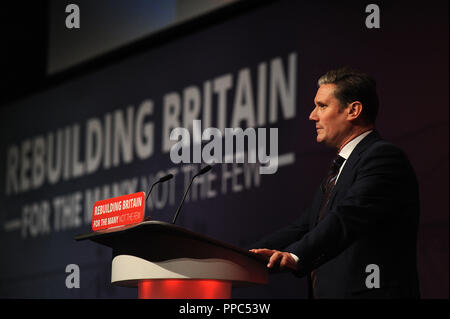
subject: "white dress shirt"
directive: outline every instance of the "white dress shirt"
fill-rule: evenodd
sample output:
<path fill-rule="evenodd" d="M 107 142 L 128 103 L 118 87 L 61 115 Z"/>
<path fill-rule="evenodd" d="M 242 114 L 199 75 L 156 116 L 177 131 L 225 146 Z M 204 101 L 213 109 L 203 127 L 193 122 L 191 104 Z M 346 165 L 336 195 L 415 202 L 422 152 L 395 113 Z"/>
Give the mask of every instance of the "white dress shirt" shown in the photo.
<path fill-rule="evenodd" d="M 336 184 L 342 170 L 347 160 L 350 156 L 354 149 L 361 140 L 373 131 L 372 129 L 361 134 L 353 139 L 345 145 L 339 153 L 338 155 L 344 158 L 345 160 L 341 166 L 338 175 L 337 175 L 335 184 Z"/>

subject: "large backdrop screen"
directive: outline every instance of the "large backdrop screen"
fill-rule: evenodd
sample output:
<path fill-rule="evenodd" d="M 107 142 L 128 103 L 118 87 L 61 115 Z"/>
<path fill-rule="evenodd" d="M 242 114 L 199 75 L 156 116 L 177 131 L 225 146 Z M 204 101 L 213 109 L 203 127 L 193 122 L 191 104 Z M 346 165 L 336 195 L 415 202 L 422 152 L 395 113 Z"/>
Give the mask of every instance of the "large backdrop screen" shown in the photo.
<path fill-rule="evenodd" d="M 381 28 L 367 28 L 365 5 L 357 1 L 344 2 L 322 1 L 312 3 L 276 1 L 145 51 L 100 69 L 94 70 L 19 101 L 1 110 L 0 159 L 0 297 L 48 298 L 136 297 L 136 290 L 111 286 L 111 250 L 90 242 L 74 242 L 74 236 L 91 231 L 92 206 L 96 200 L 147 190 L 153 181 L 169 173 L 174 175 L 173 179 L 156 187 L 147 202 L 145 214 L 154 220 L 171 221 L 190 179 L 204 164 L 204 151 L 211 139 L 201 138 L 207 127 L 223 134 L 226 128 L 254 129 L 256 142 L 264 137 L 265 160 L 276 154 L 277 161 L 267 164 L 260 161 L 239 163 L 236 156 L 251 157 L 251 135 L 246 136 L 239 154 L 235 137 L 234 153 L 226 152 L 225 134 L 215 140 L 223 150 L 211 172 L 196 179 L 177 222 L 180 226 L 243 248 L 300 216 L 325 173 L 334 152 L 315 142 L 314 123 L 309 120 L 319 76 L 333 68 L 348 65 L 371 74 L 377 79 L 381 106 L 377 127 L 383 137 L 396 143 L 406 151 L 417 173 L 421 187 L 421 226 L 419 240 L 419 265 L 422 295 L 448 294 L 448 198 L 445 194 L 448 190 L 448 15 L 436 7 L 417 8 L 407 2 L 381 3 Z M 306 280 L 284 273 L 275 275 L 268 286 L 234 289 L 232 297 L 306 298 Z M 82 275 L 79 290 L 66 287 L 66 266 L 77 264 Z M 190 134 L 172 158 L 170 148 L 178 142 L 169 138 L 175 127 L 187 128 Z M 442 275 L 447 278 L 446 284 L 438 280 Z"/>

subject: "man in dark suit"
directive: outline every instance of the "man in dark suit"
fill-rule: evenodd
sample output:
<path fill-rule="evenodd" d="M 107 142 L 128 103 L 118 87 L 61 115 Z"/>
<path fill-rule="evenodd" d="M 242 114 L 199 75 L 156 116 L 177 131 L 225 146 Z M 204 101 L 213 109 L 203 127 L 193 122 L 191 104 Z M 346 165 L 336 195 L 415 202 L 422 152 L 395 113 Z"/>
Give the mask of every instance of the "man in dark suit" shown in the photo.
<path fill-rule="evenodd" d="M 416 176 L 405 154 L 396 146 L 382 139 L 375 130 L 375 120 L 378 110 L 378 100 L 375 81 L 366 74 L 344 68 L 328 72 L 319 79 L 319 87 L 314 101 L 315 107 L 308 118 L 316 123 L 317 141 L 335 149 L 338 155 L 328 175 L 315 195 L 311 206 L 293 223 L 253 245 L 251 251 L 269 258 L 268 268 L 292 269 L 296 276 L 308 276 L 310 297 L 317 298 L 419 298 L 419 293 L 416 256 L 416 248 L 419 214 L 419 196 Z"/>

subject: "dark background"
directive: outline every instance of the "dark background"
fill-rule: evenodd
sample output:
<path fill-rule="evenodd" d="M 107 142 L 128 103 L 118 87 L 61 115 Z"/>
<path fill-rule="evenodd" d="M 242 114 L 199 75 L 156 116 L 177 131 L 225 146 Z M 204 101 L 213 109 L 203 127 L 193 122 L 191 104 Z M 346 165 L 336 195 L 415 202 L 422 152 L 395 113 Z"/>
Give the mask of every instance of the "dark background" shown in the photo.
<path fill-rule="evenodd" d="M 184 213 L 192 212 L 191 217 L 181 216 L 179 225 L 234 244 L 243 246 L 296 218 L 308 203 L 332 156 L 332 152 L 315 143 L 313 126 L 307 119 L 312 107 L 318 77 L 329 69 L 348 64 L 376 77 L 381 105 L 377 128 L 383 137 L 394 142 L 405 150 L 418 176 L 420 189 L 421 214 L 418 244 L 418 263 L 422 298 L 448 298 L 448 2 L 377 1 L 381 11 L 381 29 L 368 29 L 364 26 L 366 2 L 354 1 L 261 1 L 244 1 L 200 18 L 169 29 L 51 76 L 46 75 L 47 65 L 49 4 L 45 0 L 26 3 L 6 2 L 1 3 L 1 67 L 2 141 L 16 141 L 58 128 L 71 122 L 73 116 L 83 119 L 110 109 L 115 98 L 119 98 L 114 107 L 126 107 L 120 103 L 139 103 L 151 87 L 161 95 L 169 90 L 179 90 L 191 83 L 201 84 L 204 80 L 248 66 L 255 68 L 257 63 L 281 56 L 284 62 L 290 52 L 297 51 L 297 118 L 280 123 L 280 149 L 294 150 L 296 157 L 295 165 L 281 169 L 273 176 L 264 176 L 261 187 L 245 192 L 225 195 L 214 200 L 199 201 L 186 206 Z M 86 227 L 33 241 L 2 232 L 1 262 L 0 297 L 35 298 L 135 297 L 136 291 L 110 286 L 110 251 L 88 243 L 73 243 L 74 234 L 90 231 Z M 306 282 L 286 274 L 273 275 L 268 286 L 233 290 L 233 297 L 306 298 Z M 62 190 L 48 189 L 11 199 L 0 197 L 3 208 L 19 208 L 21 202 L 74 189 L 111 181 L 127 174 L 146 173 L 148 165 L 138 163 L 131 167 L 120 167 L 114 177 L 103 175 L 76 181 L 77 185 L 64 185 Z M 72 261 L 81 265 L 82 289 L 69 291 L 64 287 L 64 266 Z M 149 162 L 152 173 L 168 167 L 170 159 L 160 154 Z M 99 109 L 76 108 L 80 100 L 88 105 L 99 99 Z M 1 144 L 1 170 L 4 175 L 5 144 Z M 120 88 L 124 91 L 107 98 L 108 91 Z M 160 216 L 170 214 L 176 209 L 169 207 Z M 13 214 L 10 209 L 0 214 L 7 217 Z M 155 72 L 150 76 L 142 67 Z M 182 189 L 178 189 L 177 197 L 181 199 Z M 145 87 L 146 75 L 151 84 Z"/>

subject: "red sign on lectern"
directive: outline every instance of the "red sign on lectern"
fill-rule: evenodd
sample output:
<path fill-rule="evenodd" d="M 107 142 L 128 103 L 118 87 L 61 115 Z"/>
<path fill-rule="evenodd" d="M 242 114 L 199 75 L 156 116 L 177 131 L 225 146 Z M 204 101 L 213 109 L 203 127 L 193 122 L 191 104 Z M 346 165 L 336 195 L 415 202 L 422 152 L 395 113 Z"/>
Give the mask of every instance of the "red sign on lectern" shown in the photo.
<path fill-rule="evenodd" d="M 145 208 L 145 192 L 137 192 L 139 193 L 130 194 L 95 202 L 93 209 L 92 222 L 92 230 L 94 231 L 125 225 L 138 223 L 143 221 Z"/>

